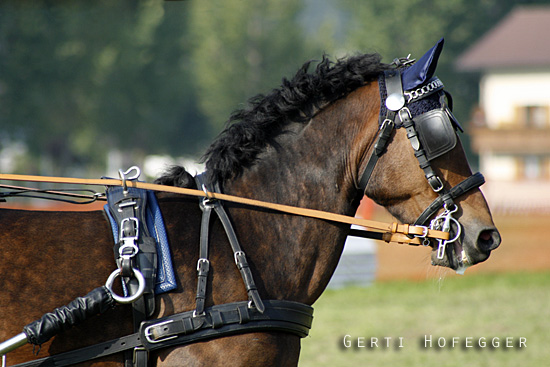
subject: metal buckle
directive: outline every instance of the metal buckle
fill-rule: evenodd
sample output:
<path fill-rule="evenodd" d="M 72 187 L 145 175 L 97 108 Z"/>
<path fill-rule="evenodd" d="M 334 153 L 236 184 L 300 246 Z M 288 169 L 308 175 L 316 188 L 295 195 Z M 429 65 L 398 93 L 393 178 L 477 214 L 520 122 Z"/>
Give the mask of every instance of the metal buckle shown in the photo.
<path fill-rule="evenodd" d="M 150 337 L 154 335 L 151 331 L 152 328 L 158 327 L 169 324 L 175 322 L 174 320 L 169 320 L 156 324 L 151 325 L 145 328 L 143 333 L 147 341 L 151 344 L 155 344 L 163 342 L 169 340 L 177 338 L 177 335 L 169 336 L 157 339 L 158 340 L 154 340 Z"/>
<path fill-rule="evenodd" d="M 428 234 L 429 228 L 426 226 L 422 226 L 418 225 L 420 226 L 415 226 L 423 229 L 423 233 L 420 235 L 415 235 L 415 237 L 420 238 L 426 238 L 426 237 Z"/>
<path fill-rule="evenodd" d="M 379 130 L 383 130 L 387 125 L 391 124 L 393 125 L 394 123 L 395 122 L 389 119 L 387 117 L 382 123 L 379 129 Z"/>
<path fill-rule="evenodd" d="M 236 264 L 238 265 L 240 264 L 239 257 L 244 257 L 244 259 L 246 255 L 245 254 L 243 251 L 236 251 L 234 254 L 234 259 Z"/>
<path fill-rule="evenodd" d="M 197 263 L 197 272 L 199 272 L 203 266 L 208 270 L 209 268 L 210 263 L 208 259 L 204 258 L 199 258 L 198 262 Z"/>
<path fill-rule="evenodd" d="M 197 314 L 197 310 L 196 309 L 194 310 L 193 311 L 192 317 L 194 318 L 204 316 L 206 315 L 205 311 L 203 311 L 199 314 Z"/>
<path fill-rule="evenodd" d="M 408 107 L 404 107 L 400 109 L 397 114 L 398 114 L 399 119 L 403 125 L 406 121 L 411 121 L 412 119 L 412 114 Z"/>
<path fill-rule="evenodd" d="M 123 219 L 120 224 L 120 235 L 119 239 L 120 241 L 127 240 L 137 240 L 139 236 L 139 220 L 135 217 L 129 217 Z M 135 232 L 135 236 L 129 236 L 124 233 L 124 225 L 128 222 L 132 222 L 134 227 Z"/>
<path fill-rule="evenodd" d="M 430 241 L 428 237 L 429 229 L 427 226 L 417 225 L 416 227 L 422 228 L 423 229 L 423 233 L 420 235 L 415 235 L 416 238 L 423 238 L 422 245 L 426 247 L 430 245 Z"/>
<path fill-rule="evenodd" d="M 436 179 L 439 186 L 434 187 L 432 184 L 432 183 L 429 179 L 429 183 L 434 192 L 438 193 L 439 192 L 444 189 L 444 185 L 439 177 L 440 176 L 435 175 L 431 178 L 435 178 Z"/>
<path fill-rule="evenodd" d="M 124 239 L 125 243 L 119 248 L 119 257 L 123 259 L 129 259 L 135 256 L 139 251 L 139 249 L 135 243 L 130 243 L 125 241 L 131 241 L 133 240 Z M 126 253 L 127 248 L 128 249 L 132 250 L 131 251 L 130 253 Z"/>
<path fill-rule="evenodd" d="M 202 189 L 205 195 L 202 199 L 201 203 L 204 207 L 208 206 L 212 207 L 214 202 L 217 200 L 211 196 L 211 192 L 209 192 L 205 184 L 202 184 Z"/>

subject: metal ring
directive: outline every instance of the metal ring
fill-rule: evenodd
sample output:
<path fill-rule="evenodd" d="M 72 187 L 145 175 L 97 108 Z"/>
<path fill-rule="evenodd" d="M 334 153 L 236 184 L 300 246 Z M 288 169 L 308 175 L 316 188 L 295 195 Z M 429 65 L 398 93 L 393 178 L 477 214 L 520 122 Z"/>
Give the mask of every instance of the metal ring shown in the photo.
<path fill-rule="evenodd" d="M 106 282 L 105 286 L 110 292 L 114 300 L 119 303 L 124 304 L 128 304 L 133 302 L 140 298 L 144 292 L 146 283 L 145 279 L 143 275 L 138 269 L 132 268 L 133 273 L 135 277 L 138 281 L 138 289 L 136 293 L 132 295 L 127 297 L 123 297 L 116 294 L 112 289 L 113 283 L 116 277 L 121 274 L 121 269 L 119 268 L 114 270 L 108 278 Z"/>
<path fill-rule="evenodd" d="M 452 217 L 448 218 L 455 223 L 457 227 L 457 229 L 455 237 L 452 239 L 450 239 L 445 241 L 448 245 L 448 243 L 452 243 L 454 242 L 460 237 L 462 228 L 460 222 L 456 219 Z"/>

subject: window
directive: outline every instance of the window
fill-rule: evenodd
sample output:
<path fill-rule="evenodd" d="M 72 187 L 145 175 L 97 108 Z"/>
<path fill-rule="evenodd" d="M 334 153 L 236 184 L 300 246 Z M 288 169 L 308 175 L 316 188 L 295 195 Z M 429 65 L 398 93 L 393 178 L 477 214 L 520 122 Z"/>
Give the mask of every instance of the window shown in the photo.
<path fill-rule="evenodd" d="M 540 129 L 549 127 L 549 111 L 547 106 L 533 105 L 525 106 L 519 107 L 518 115 L 520 125 L 526 127 L 536 128 L 540 128 Z"/>

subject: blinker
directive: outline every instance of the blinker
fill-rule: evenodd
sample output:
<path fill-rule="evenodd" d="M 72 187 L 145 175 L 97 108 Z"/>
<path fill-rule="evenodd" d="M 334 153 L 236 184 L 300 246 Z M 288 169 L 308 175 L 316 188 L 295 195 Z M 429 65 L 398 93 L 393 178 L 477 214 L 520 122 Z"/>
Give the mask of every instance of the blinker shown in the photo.
<path fill-rule="evenodd" d="M 415 127 L 420 142 L 428 160 L 432 160 L 450 151 L 456 146 L 457 138 L 454 126 L 449 117 L 449 114 L 443 109 L 437 109 L 425 113 L 414 118 Z"/>

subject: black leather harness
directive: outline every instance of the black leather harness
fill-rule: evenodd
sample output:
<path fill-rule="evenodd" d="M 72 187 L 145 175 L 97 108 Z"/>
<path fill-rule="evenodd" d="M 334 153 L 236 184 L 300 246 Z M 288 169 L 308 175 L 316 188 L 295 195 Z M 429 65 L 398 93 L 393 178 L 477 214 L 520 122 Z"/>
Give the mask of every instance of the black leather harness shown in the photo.
<path fill-rule="evenodd" d="M 138 332 L 130 335 L 76 350 L 16 365 L 18 367 L 63 367 L 123 352 L 141 350 L 145 353 L 168 347 L 188 344 L 220 337 L 252 332 L 285 332 L 301 337 L 307 336 L 312 323 L 313 315 L 313 308 L 307 305 L 291 301 L 263 300 L 265 307 L 264 312 L 260 313 L 256 308 L 250 306 L 248 301 L 238 302 L 213 306 L 205 309 L 202 315 L 197 316 L 195 311 L 188 311 L 160 319 L 143 322 Z"/>
<path fill-rule="evenodd" d="M 116 187 L 107 191 L 112 214 L 120 225 L 120 240 L 115 246 L 115 258 L 130 295 L 137 289 L 136 279 L 131 276 L 137 272 L 144 272 L 147 283 L 143 296 L 132 302 L 134 313 L 134 334 L 95 345 L 17 365 L 19 367 L 50 366 L 66 366 L 123 352 L 125 353 L 125 366 L 146 367 L 149 352 L 167 347 L 187 344 L 219 337 L 252 332 L 285 332 L 302 338 L 308 335 L 313 320 L 313 308 L 305 304 L 283 300 L 261 300 L 244 252 L 240 245 L 228 215 L 221 202 L 207 198 L 201 199 L 200 205 L 203 215 L 201 223 L 200 250 L 197 266 L 198 281 L 195 310 L 176 314 L 156 320 L 146 320 L 154 309 L 154 297 L 152 306 L 148 301 L 148 295 L 154 295 L 154 278 L 156 257 L 148 244 L 150 237 L 144 224 L 143 215 L 146 204 L 145 196 L 137 190 L 130 190 Z M 208 249 L 209 227 L 212 210 L 217 214 L 227 234 L 236 265 L 240 272 L 249 297 L 248 301 L 229 303 L 205 308 L 207 278 L 209 270 Z M 61 331 L 70 327 L 87 318 L 106 311 L 114 305 L 112 292 L 104 287 L 100 287 L 86 295 L 26 326 L 24 332 L 29 342 L 39 346 Z M 207 189 L 202 174 L 196 177 L 198 187 Z M 137 256 L 143 251 L 144 259 Z"/>

